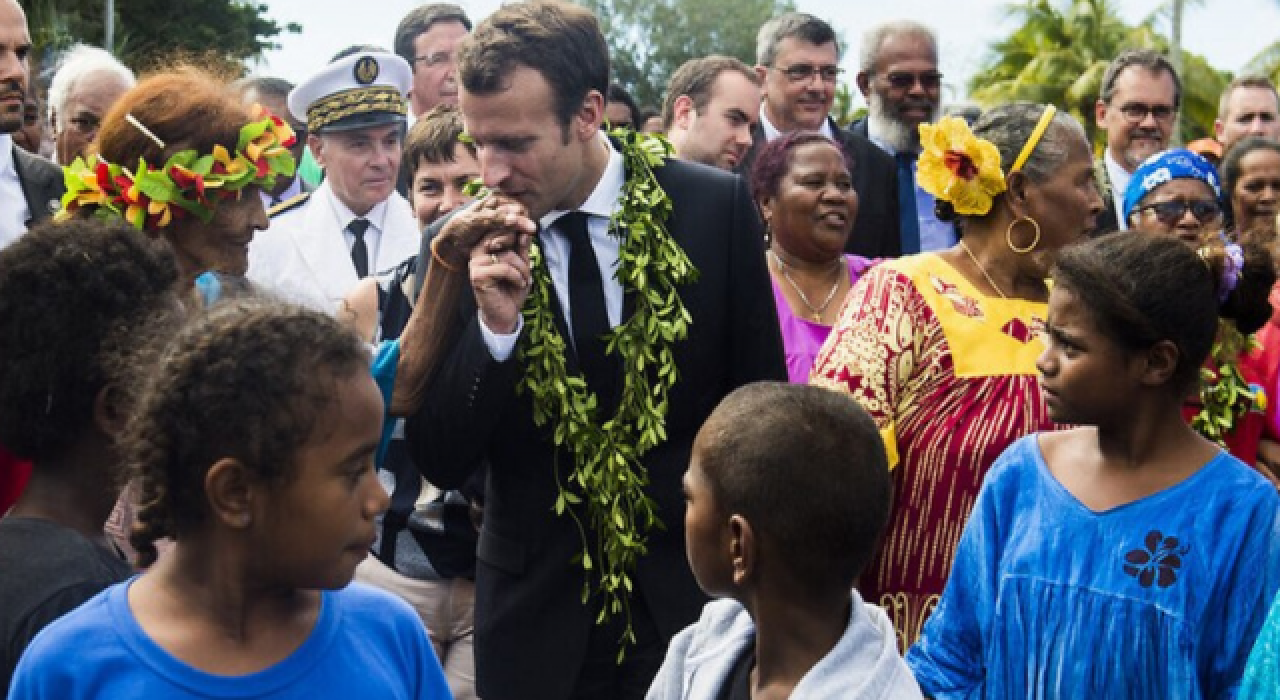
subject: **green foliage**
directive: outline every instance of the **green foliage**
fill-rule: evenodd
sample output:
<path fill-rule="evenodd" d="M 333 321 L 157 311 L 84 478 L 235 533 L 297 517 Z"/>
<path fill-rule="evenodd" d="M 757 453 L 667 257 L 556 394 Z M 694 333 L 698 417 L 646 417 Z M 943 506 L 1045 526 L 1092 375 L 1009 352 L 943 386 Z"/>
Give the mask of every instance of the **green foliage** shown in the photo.
<path fill-rule="evenodd" d="M 1095 147 L 1104 145 L 1104 134 L 1097 129 L 1094 106 L 1100 92 L 1103 77 L 1110 60 L 1124 49 L 1145 48 L 1168 51 L 1169 41 L 1154 30 L 1155 15 L 1136 27 L 1128 25 L 1119 16 L 1112 0 L 1069 0 L 1060 3 L 1047 0 L 1029 0 L 1007 6 L 1008 15 L 1017 19 L 1021 26 L 1007 38 L 995 43 L 985 64 L 971 79 L 969 87 L 972 99 L 985 106 L 1020 100 L 1054 104 L 1067 110 L 1081 121 Z M 1213 68 L 1203 57 L 1182 51 L 1183 109 L 1183 141 L 1211 134 L 1219 95 L 1231 76 Z"/>
<path fill-rule="evenodd" d="M 854 108 L 854 93 L 850 83 L 842 82 L 837 88 L 830 115 L 841 127 L 846 127 L 853 122 L 867 115 L 869 109 L 865 106 Z"/>
<path fill-rule="evenodd" d="M 536 243 L 529 251 L 533 286 L 523 310 L 525 326 L 518 352 L 525 371 L 517 389 L 532 396 L 534 421 L 538 426 L 550 425 L 555 445 L 571 455 L 574 469 L 563 479 L 557 461 L 556 472 L 559 494 L 552 510 L 558 515 L 572 517 L 581 535 L 583 548 L 575 561 L 584 571 L 583 603 L 587 603 L 593 589 L 604 598 L 597 624 L 617 614 L 626 615 L 627 623 L 619 649 L 619 661 L 635 638 L 630 622 L 629 595 L 638 558 L 646 553 L 648 531 L 662 527 L 654 500 L 647 494 L 648 474 L 639 458 L 665 440 L 669 391 L 679 379 L 673 351 L 674 344 L 686 338 L 692 320 L 676 288 L 694 282 L 699 272 L 665 228 L 672 204 L 652 173 L 672 152 L 664 137 L 615 129 L 611 135 L 620 143 L 627 175 L 619 208 L 610 221 L 610 231 L 621 239 L 618 279 L 635 301 L 635 312 L 608 335 L 606 353 L 621 357 L 625 379 L 616 413 L 604 421 L 596 398 L 581 375 L 569 375 L 566 364 L 567 345 L 554 320 L 551 277 Z"/>
<path fill-rule="evenodd" d="M 1201 368 L 1201 385 L 1199 391 L 1202 408 L 1191 421 L 1191 426 L 1204 437 L 1225 446 L 1225 438 L 1235 425 L 1250 409 L 1265 410 L 1265 395 L 1251 387 L 1239 372 L 1238 360 L 1246 352 L 1256 348 L 1256 342 L 1253 338 L 1242 335 L 1230 321 L 1222 321 L 1219 325 L 1219 333 L 1211 352 L 1209 366 Z"/>
<path fill-rule="evenodd" d="M 596 14 L 609 43 L 614 79 L 626 87 L 640 105 L 660 106 L 670 75 L 687 60 L 711 54 L 735 56 L 749 65 L 755 64 L 755 40 L 757 30 L 767 19 L 794 8 L 793 0 L 576 0 Z"/>
<path fill-rule="evenodd" d="M 234 73 L 245 63 L 278 46 L 273 40 L 285 31 L 297 33 L 302 29 L 296 22 L 281 25 L 266 16 L 268 5 L 242 0 L 117 0 L 114 44 L 117 56 L 135 70 L 172 63 L 175 56 L 203 61 L 218 69 L 231 68 Z M 63 49 L 77 42 L 101 46 L 105 38 L 103 0 L 32 0 L 27 4 L 28 22 L 37 56 Z"/>

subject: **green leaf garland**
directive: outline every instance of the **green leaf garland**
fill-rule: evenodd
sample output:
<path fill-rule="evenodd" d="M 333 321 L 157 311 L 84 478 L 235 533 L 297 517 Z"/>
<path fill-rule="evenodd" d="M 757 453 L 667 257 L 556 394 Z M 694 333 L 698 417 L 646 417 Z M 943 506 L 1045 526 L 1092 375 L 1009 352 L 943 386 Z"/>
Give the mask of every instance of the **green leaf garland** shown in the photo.
<path fill-rule="evenodd" d="M 1201 383 L 1199 394 L 1202 408 L 1191 421 L 1192 427 L 1203 436 L 1221 445 L 1225 445 L 1225 438 L 1243 415 L 1256 405 L 1262 409 L 1265 397 L 1245 381 L 1238 368 L 1238 358 L 1254 346 L 1254 341 L 1240 333 L 1232 322 L 1220 321 L 1218 335 L 1210 354 L 1210 366 L 1200 369 Z"/>

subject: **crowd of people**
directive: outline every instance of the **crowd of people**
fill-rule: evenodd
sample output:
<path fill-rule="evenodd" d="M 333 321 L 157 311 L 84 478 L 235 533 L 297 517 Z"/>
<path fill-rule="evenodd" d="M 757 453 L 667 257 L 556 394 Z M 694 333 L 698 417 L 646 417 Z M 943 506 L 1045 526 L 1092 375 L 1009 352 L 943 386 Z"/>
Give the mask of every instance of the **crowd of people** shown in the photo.
<path fill-rule="evenodd" d="M 190 64 L 137 76 L 102 49 L 78 45 L 61 59 L 42 113 L 26 69 L 31 41 L 21 6 L 0 0 L 0 687 L 12 698 L 323 697 L 610 699 L 1170 697 L 1280 698 L 1280 293 L 1280 95 L 1264 77 L 1238 77 L 1223 93 L 1214 135 L 1182 149 L 1171 144 L 1182 95 L 1177 69 L 1157 51 L 1125 50 L 1108 65 L 1095 108 L 1106 145 L 1098 156 L 1079 120 L 1057 106 L 1021 102 L 992 106 L 972 120 L 943 114 L 937 37 L 928 26 L 902 19 L 866 31 L 854 81 L 870 113 L 847 127 L 830 117 L 842 64 L 837 28 L 813 15 L 787 11 L 760 26 L 754 67 L 721 54 L 695 58 L 673 73 L 662 106 L 638 106 L 611 78 L 607 41 L 589 10 L 557 0 L 511 3 L 476 23 L 456 4 L 422 4 L 399 21 L 390 46 L 349 46 L 297 85 L 269 75 L 230 79 Z"/>

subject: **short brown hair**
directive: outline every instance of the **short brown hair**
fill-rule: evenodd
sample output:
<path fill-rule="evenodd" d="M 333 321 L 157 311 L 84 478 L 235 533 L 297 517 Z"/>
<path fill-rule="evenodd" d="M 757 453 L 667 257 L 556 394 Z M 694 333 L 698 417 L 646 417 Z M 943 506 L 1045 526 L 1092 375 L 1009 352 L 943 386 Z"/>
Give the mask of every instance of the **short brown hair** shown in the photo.
<path fill-rule="evenodd" d="M 594 14 L 579 6 L 555 0 L 538 1 L 504 6 L 482 22 L 463 43 L 458 54 L 458 75 L 462 87 L 473 94 L 490 95 L 505 89 L 509 75 L 517 66 L 525 66 L 539 72 L 553 89 L 555 114 L 565 129 L 589 91 L 596 90 L 602 97 L 608 94 L 610 68 L 608 49 Z"/>
<path fill-rule="evenodd" d="M 759 78 L 754 71 L 737 58 L 720 55 L 711 55 L 687 61 L 677 69 L 670 79 L 661 114 L 663 121 L 664 131 L 670 129 L 674 119 L 674 102 L 678 97 L 687 96 L 692 99 L 696 112 L 701 115 L 710 101 L 713 85 L 720 75 L 727 71 L 736 71 L 756 85 L 760 84 Z"/>
<path fill-rule="evenodd" d="M 396 29 L 393 46 L 394 52 L 410 64 L 411 70 L 415 73 L 417 67 L 414 43 L 420 35 L 430 30 L 433 25 L 444 22 L 459 22 L 469 32 L 472 28 L 472 24 L 466 13 L 460 6 L 450 3 L 433 3 L 419 6 L 411 10 L 401 21 Z"/>
<path fill-rule="evenodd" d="M 1157 51 L 1148 49 L 1124 50 L 1109 64 L 1104 74 L 1101 86 L 1100 98 L 1102 102 L 1109 104 L 1114 96 L 1118 79 L 1125 69 L 1131 67 L 1140 67 L 1153 74 L 1158 75 L 1163 72 L 1169 74 L 1174 85 L 1174 108 L 1181 106 L 1182 84 L 1177 72 L 1167 57 Z"/>
<path fill-rule="evenodd" d="M 1270 91 L 1277 104 L 1277 109 L 1280 110 L 1280 95 L 1271 80 L 1261 75 L 1238 76 L 1230 82 L 1224 90 L 1220 98 L 1219 107 L 1217 117 L 1221 119 L 1225 119 L 1230 98 L 1236 90 L 1243 88 L 1264 89 Z"/>
<path fill-rule="evenodd" d="M 402 161 L 404 179 L 411 181 L 422 161 L 433 164 L 455 161 L 456 148 L 463 147 L 475 158 L 476 152 L 473 144 L 460 138 L 463 131 L 463 124 L 460 112 L 456 106 L 441 105 L 434 108 L 415 123 L 406 136 Z"/>

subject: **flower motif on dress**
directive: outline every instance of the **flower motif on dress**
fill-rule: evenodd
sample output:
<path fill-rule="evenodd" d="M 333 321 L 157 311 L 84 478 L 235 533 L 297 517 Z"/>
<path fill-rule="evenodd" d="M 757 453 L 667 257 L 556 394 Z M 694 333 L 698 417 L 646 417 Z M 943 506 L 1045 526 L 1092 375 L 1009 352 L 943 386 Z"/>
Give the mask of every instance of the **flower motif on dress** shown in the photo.
<path fill-rule="evenodd" d="M 1024 345 L 1037 337 L 1031 326 L 1021 319 L 1015 317 L 1006 323 L 1001 329 L 1004 334 L 1016 340 Z"/>
<path fill-rule="evenodd" d="M 1183 563 L 1183 558 L 1189 550 L 1189 545 L 1183 545 L 1176 536 L 1164 536 L 1161 532 L 1153 530 L 1146 535 L 1143 547 L 1131 550 L 1124 557 L 1124 572 L 1136 578 L 1141 587 L 1148 588 L 1154 584 L 1161 588 L 1167 588 L 1177 581 L 1177 573 Z"/>
<path fill-rule="evenodd" d="M 922 149 L 917 166 L 917 184 L 938 199 L 950 202 L 956 212 L 962 215 L 985 215 L 990 209 L 994 197 L 1004 191 L 1006 187 L 999 151 L 993 143 L 975 136 L 970 130 L 966 121 L 956 117 L 943 117 L 934 125 L 923 123 L 919 125 Z"/>
<path fill-rule="evenodd" d="M 957 286 L 935 276 L 930 275 L 930 279 L 935 291 L 949 301 L 958 314 L 981 321 L 985 318 L 984 314 L 977 301 L 961 293 Z"/>

